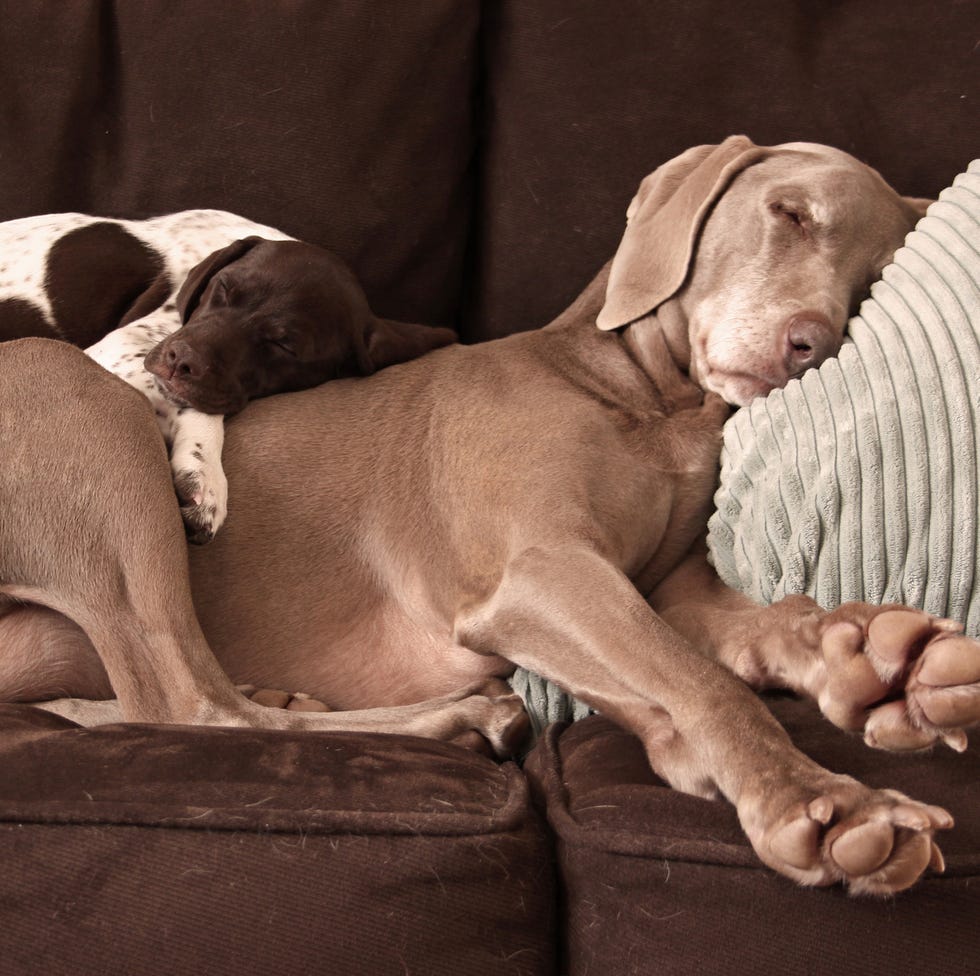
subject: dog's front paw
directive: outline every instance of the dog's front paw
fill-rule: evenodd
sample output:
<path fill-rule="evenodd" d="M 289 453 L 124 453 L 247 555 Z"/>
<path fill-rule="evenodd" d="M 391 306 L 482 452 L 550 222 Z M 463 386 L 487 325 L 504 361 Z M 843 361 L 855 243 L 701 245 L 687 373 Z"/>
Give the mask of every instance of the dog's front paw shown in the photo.
<path fill-rule="evenodd" d="M 967 746 L 965 728 L 980 722 L 980 642 L 962 635 L 959 624 L 900 606 L 874 607 L 862 604 L 845 604 L 824 621 L 821 642 L 827 678 L 818 698 L 822 711 L 838 726 L 863 731 L 867 744 L 886 749 L 922 749 L 942 740 L 960 752 Z"/>
<path fill-rule="evenodd" d="M 228 494 L 227 481 L 222 468 L 201 464 L 193 467 L 174 468 L 174 483 L 188 540 L 195 544 L 205 544 L 211 540 L 224 522 L 227 515 L 227 504 Z"/>
<path fill-rule="evenodd" d="M 801 884 L 823 886 L 842 882 L 852 894 L 884 897 L 912 886 L 929 867 L 938 872 L 945 870 L 942 855 L 934 839 L 935 831 L 952 828 L 954 819 L 944 809 L 915 801 L 894 790 L 872 790 L 850 777 L 827 774 L 824 782 L 772 793 L 758 806 L 739 810 L 747 833 L 764 863 Z"/>

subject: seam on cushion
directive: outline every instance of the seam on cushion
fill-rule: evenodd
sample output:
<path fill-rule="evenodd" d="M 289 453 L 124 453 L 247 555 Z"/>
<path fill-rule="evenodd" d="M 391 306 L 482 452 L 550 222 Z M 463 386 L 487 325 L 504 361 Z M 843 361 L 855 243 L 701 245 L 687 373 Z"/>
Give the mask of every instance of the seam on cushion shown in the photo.
<path fill-rule="evenodd" d="M 440 813 L 348 811 L 279 808 L 263 809 L 261 821 L 255 821 L 255 812 L 247 808 L 183 807 L 181 812 L 159 813 L 161 805 L 153 804 L 144 809 L 137 803 L 95 801 L 84 812 L 77 807 L 63 811 L 54 810 L 44 802 L 9 803 L 0 813 L 0 823 L 29 823 L 41 825 L 113 825 L 250 832 L 293 833 L 299 830 L 306 834 L 378 834 L 440 836 L 459 836 L 500 833 L 512 830 L 527 821 L 530 810 L 528 783 L 515 765 L 508 763 L 503 768 L 508 789 L 505 802 L 493 812 L 486 814 L 444 814 Z"/>

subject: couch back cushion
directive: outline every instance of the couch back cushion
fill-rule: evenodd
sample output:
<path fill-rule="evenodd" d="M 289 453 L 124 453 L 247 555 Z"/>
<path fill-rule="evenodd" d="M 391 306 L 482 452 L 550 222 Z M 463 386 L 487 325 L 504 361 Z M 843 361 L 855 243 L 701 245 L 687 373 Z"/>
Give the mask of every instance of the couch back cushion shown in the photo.
<path fill-rule="evenodd" d="M 876 168 L 904 194 L 933 197 L 976 155 L 975 4 L 877 0 L 825 3 L 818 0 L 750 0 L 742 4 L 713 0 L 625 0 L 613 5 L 583 0 L 502 0 L 486 6 L 486 132 L 476 273 L 470 296 L 472 334 L 487 338 L 541 325 L 565 308 L 613 252 L 624 227 L 627 206 L 642 176 L 692 145 L 718 142 L 731 133 L 744 133 L 761 145 L 800 140 L 826 142 L 852 153 Z"/>
<path fill-rule="evenodd" d="M 111 4 L 96 0 L 41 0 L 28 4 L 5 0 L 0 7 L 0 219 L 71 210 L 135 219 L 193 207 L 227 209 L 339 251 L 359 271 L 379 315 L 451 325 L 456 315 L 471 202 L 474 137 L 473 102 L 479 5 L 451 0 L 410 0 L 382 6 L 370 0 L 295 0 L 271 4 L 229 4 L 163 0 Z"/>

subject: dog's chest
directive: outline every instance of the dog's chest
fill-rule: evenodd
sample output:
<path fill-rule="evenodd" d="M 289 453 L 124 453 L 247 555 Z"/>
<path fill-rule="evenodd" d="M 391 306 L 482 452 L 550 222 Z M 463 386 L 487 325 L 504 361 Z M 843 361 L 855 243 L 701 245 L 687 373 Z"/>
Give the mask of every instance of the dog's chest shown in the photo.
<path fill-rule="evenodd" d="M 704 531 L 712 510 L 714 493 L 717 483 L 722 435 L 722 415 L 713 406 L 648 420 L 623 436 L 625 461 L 615 467 L 626 473 L 619 485 L 620 501 L 616 507 L 615 536 L 620 540 L 625 556 L 623 568 L 641 587 L 662 578 L 694 544 Z"/>

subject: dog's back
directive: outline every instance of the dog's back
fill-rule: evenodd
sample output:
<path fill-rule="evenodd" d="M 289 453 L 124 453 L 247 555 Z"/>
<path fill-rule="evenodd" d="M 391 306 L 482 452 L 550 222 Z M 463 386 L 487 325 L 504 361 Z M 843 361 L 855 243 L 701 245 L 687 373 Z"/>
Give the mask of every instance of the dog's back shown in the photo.
<path fill-rule="evenodd" d="M 475 346 L 452 346 L 367 379 L 336 382 L 299 394 L 259 401 L 228 423 L 225 458 L 235 504 L 234 516 L 209 548 L 192 553 L 191 569 L 202 626 L 215 653 L 233 675 L 255 664 L 241 648 L 255 646 L 276 686 L 329 687 L 332 705 L 359 708 L 378 695 L 380 675 L 390 701 L 413 701 L 421 688 L 450 690 L 473 672 L 472 655 L 453 644 L 452 620 L 459 607 L 479 600 L 497 584 L 506 561 L 525 547 L 593 544 L 629 574 L 653 579 L 670 567 L 651 561 L 658 548 L 678 559 L 700 529 L 711 494 L 723 408 L 709 407 L 710 420 L 703 419 L 700 392 L 690 385 L 691 402 L 675 419 L 689 426 L 683 465 L 663 461 L 665 444 L 654 434 L 666 422 L 663 398 L 621 353 L 616 338 L 599 332 L 578 308 L 562 325 Z M 275 588 L 279 610 L 274 617 L 247 599 L 257 582 Z M 507 671 L 504 662 L 487 659 L 486 671 Z M 602 299 L 602 277 L 592 285 L 596 302 Z"/>

